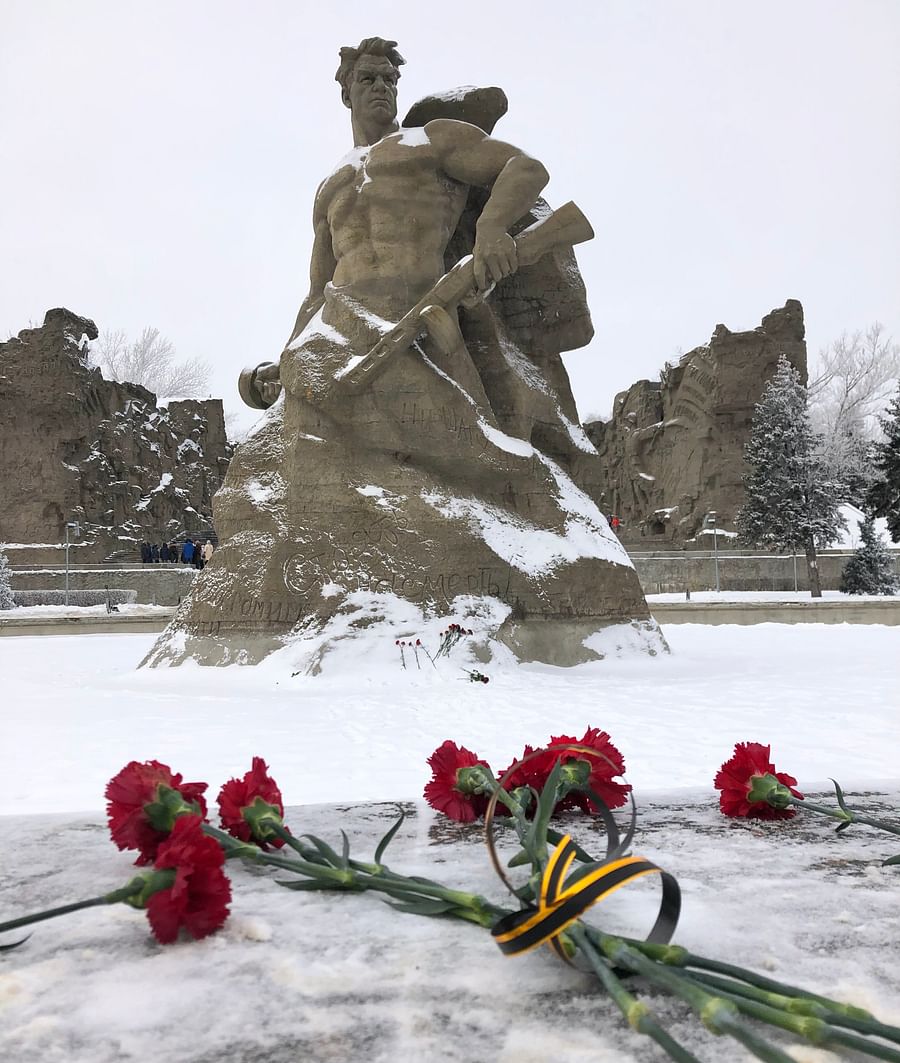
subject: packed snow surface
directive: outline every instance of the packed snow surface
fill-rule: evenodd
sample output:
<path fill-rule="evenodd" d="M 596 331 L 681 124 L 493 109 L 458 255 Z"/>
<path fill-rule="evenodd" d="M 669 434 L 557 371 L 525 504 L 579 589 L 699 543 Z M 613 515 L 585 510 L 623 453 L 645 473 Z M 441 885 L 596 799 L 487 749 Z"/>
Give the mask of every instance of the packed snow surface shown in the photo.
<path fill-rule="evenodd" d="M 291 892 L 276 885 L 289 874 L 228 863 L 233 912 L 221 931 L 201 941 L 162 946 L 151 939 L 145 914 L 122 905 L 83 911 L 37 926 L 24 946 L 0 958 L 0 1058 L 16 1063 L 441 1063 L 670 1063 L 667 1054 L 632 1031 L 596 982 L 556 959 L 546 947 L 516 958 L 502 956 L 487 930 L 473 925 L 400 914 L 371 893 Z M 724 959 L 872 1010 L 883 1022 L 900 1022 L 895 936 L 897 867 L 880 867 L 898 839 L 859 827 L 835 837 L 832 822 L 811 815 L 764 825 L 724 820 L 709 795 L 696 794 L 663 801 L 640 801 L 635 851 L 677 876 L 684 899 L 675 941 L 697 953 Z M 108 890 L 132 878 L 131 854 L 116 851 L 99 814 L 0 819 L 0 848 L 15 858 L 0 864 L 0 908 L 10 916 Z M 488 862 L 480 824 L 452 824 L 419 804 L 406 806 L 407 817 L 385 855 L 393 870 L 428 877 L 514 907 Z M 345 829 L 353 856 L 366 861 L 398 813 L 395 805 L 289 806 L 286 820 L 296 833 L 311 832 L 339 847 Z M 674 1037 L 704 1063 L 743 1063 L 751 1058 L 735 1042 L 711 1035 L 684 1004 L 640 983 L 632 986 Z M 646 935 L 657 910 L 658 884 L 649 877 L 618 891 L 588 913 L 588 922 L 613 932 Z M 558 824 L 595 853 L 603 847 L 585 816 L 570 816 Z M 898 805 L 897 789 L 848 799 L 883 816 Z M 790 1050 L 796 1063 L 822 1063 L 851 1058 L 814 1049 Z M 501 854 L 512 854 L 508 839 L 500 837 Z M 785 1044 L 774 1031 L 766 1039 Z"/>
<path fill-rule="evenodd" d="M 294 676 L 283 653 L 253 667 L 211 668 L 188 664 L 176 668 L 135 670 L 156 637 L 143 634 L 0 638 L 0 669 L 4 682 L 0 748 L 7 752 L 0 782 L 0 813 L 99 810 L 106 781 L 128 760 L 160 759 L 190 780 L 218 781 L 245 769 L 254 753 L 269 760 L 290 804 L 418 798 L 429 775 L 425 758 L 449 737 L 503 769 L 527 742 L 535 746 L 555 734 L 581 735 L 588 725 L 606 729 L 625 755 L 628 777 L 640 794 L 682 787 L 707 787 L 736 740 L 771 742 L 776 766 L 797 776 L 802 790 L 836 777 L 849 786 L 898 778 L 900 626 L 760 624 L 753 627 L 674 625 L 664 629 L 672 654 L 614 657 L 569 669 L 501 662 L 484 667 L 490 684 L 470 682 L 464 642 L 433 666 L 406 647 L 406 670 L 395 644 L 357 645 L 345 668 L 331 667 L 318 677 Z"/>
<path fill-rule="evenodd" d="M 18 606 L 13 609 L 0 612 L 0 620 L 71 618 L 101 616 L 171 616 L 174 607 L 151 604 L 128 603 L 118 605 L 112 614 L 108 613 L 106 605 L 102 604 L 92 606 L 56 605 Z"/>

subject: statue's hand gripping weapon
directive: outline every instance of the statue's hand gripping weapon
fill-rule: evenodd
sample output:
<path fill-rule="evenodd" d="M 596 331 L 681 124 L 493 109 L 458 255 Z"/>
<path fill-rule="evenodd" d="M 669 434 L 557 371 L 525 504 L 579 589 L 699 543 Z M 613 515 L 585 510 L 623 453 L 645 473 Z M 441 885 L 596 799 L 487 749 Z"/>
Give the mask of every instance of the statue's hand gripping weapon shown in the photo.
<path fill-rule="evenodd" d="M 427 307 L 437 306 L 446 310 L 454 308 L 476 290 L 473 255 L 467 255 L 447 272 L 353 368 L 337 379 L 335 387 L 352 393 L 359 391 L 378 374 L 395 351 L 408 349 L 426 330 L 422 314 Z M 515 237 L 519 267 L 533 264 L 544 255 L 559 248 L 568 247 L 593 239 L 594 232 L 586 217 L 572 201 L 538 220 Z M 266 409 L 276 401 L 280 387 L 269 368 L 273 363 L 267 362 L 254 368 L 247 368 L 240 373 L 239 388 L 242 399 L 253 408 Z M 270 370 L 263 379 L 257 375 L 265 369 Z"/>

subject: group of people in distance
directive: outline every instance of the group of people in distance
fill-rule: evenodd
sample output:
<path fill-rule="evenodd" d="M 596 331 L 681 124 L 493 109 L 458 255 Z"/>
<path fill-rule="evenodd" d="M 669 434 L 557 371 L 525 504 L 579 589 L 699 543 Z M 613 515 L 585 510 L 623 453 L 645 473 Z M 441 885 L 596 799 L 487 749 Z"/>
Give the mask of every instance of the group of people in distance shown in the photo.
<path fill-rule="evenodd" d="M 214 550 L 212 543 L 208 538 L 204 544 L 189 538 L 180 544 L 164 542 L 161 546 L 155 543 L 143 542 L 140 548 L 141 560 L 143 564 L 154 563 L 177 563 L 188 564 L 198 569 L 202 569 L 212 558 Z"/>

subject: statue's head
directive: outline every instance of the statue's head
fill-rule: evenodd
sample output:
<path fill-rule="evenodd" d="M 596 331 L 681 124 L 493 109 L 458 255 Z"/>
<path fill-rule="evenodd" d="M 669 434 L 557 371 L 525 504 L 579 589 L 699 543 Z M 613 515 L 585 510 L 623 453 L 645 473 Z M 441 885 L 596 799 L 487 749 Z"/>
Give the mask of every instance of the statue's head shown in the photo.
<path fill-rule="evenodd" d="M 340 52 L 341 63 L 334 78 L 341 84 L 343 104 L 350 109 L 355 123 L 359 122 L 367 125 L 389 127 L 394 124 L 397 112 L 397 83 L 400 76 L 400 66 L 406 62 L 396 49 L 397 42 L 374 37 L 362 40 L 358 47 L 341 47 Z"/>

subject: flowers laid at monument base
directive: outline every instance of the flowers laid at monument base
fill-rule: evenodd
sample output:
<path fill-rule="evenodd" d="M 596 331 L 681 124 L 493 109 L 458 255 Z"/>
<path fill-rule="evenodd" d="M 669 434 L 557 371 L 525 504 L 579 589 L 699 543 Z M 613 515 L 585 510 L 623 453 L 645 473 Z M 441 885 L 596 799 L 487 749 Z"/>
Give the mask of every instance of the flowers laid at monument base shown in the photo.
<path fill-rule="evenodd" d="M 788 774 L 776 772 L 770 758 L 770 747 L 752 742 L 736 743 L 733 756 L 722 765 L 714 780 L 714 787 L 720 791 L 720 810 L 728 817 L 774 820 L 792 818 L 800 808 L 812 813 L 826 816 L 840 821 L 836 833 L 844 831 L 854 823 L 860 823 L 896 835 L 900 835 L 900 824 L 889 822 L 849 807 L 841 786 L 833 780 L 838 807 L 829 807 L 808 801 L 796 788 L 797 780 Z M 900 854 L 884 861 L 885 866 L 900 864 Z"/>
<path fill-rule="evenodd" d="M 401 873 L 385 862 L 385 852 L 405 821 L 402 813 L 376 844 L 370 861 L 354 858 L 345 831 L 334 845 L 316 835 L 295 833 L 285 824 L 281 793 L 262 758 L 255 757 L 248 772 L 223 784 L 217 799 L 221 828 L 208 823 L 204 783 L 188 783 L 160 762 L 128 763 L 107 785 L 108 821 L 113 841 L 121 849 L 135 852 L 139 872 L 123 885 L 103 895 L 0 923 L 2 934 L 85 908 L 123 903 L 146 912 L 152 934 L 163 944 L 208 937 L 228 921 L 233 888 L 224 868 L 231 861 L 274 868 L 278 885 L 296 892 L 375 893 L 400 912 L 465 921 L 489 930 L 494 946 L 519 965 L 536 961 L 524 955 L 546 945 L 557 961 L 589 974 L 615 1004 L 632 1029 L 651 1038 L 673 1060 L 698 1061 L 685 1039 L 654 1014 L 648 1001 L 671 995 L 684 1003 L 707 1030 L 736 1039 L 754 1058 L 786 1062 L 796 1059 L 782 1047 L 784 1035 L 835 1051 L 900 1061 L 900 1028 L 879 1021 L 867 1010 L 750 970 L 730 960 L 705 957 L 671 942 L 679 919 L 682 892 L 674 876 L 655 862 L 631 853 L 636 827 L 636 811 L 630 787 L 624 780 L 624 759 L 606 732 L 589 727 L 581 738 L 555 736 L 544 748 L 528 748 L 497 777 L 481 758 L 448 740 L 429 759 L 433 774 L 424 794 L 429 803 L 451 819 L 465 823 L 483 818 L 488 857 L 509 895 L 504 903 L 418 875 Z M 749 742 L 738 746 L 717 779 L 725 812 L 744 817 L 785 818 L 784 789 L 794 802 L 803 802 L 791 777 L 773 772 L 768 748 Z M 603 901 L 623 887 L 644 878 L 660 882 L 659 908 L 645 938 L 603 931 Z M 581 828 L 605 828 L 606 852 L 600 859 L 590 855 Z M 624 831 L 610 809 L 628 807 Z M 26 937 L 3 944 L 6 953 L 25 945 Z M 512 843 L 512 856 L 499 854 Z"/>

